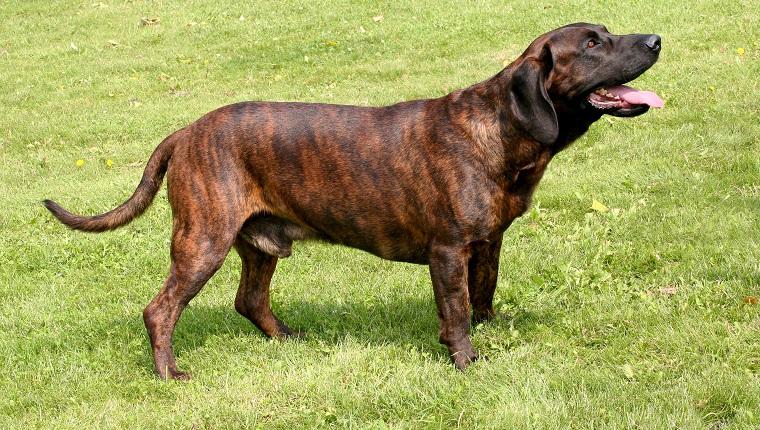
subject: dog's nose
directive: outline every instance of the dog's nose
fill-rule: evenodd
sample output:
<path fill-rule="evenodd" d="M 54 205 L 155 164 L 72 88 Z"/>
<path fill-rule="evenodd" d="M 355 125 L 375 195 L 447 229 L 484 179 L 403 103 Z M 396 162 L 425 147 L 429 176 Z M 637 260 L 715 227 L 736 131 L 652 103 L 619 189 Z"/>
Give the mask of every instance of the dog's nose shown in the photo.
<path fill-rule="evenodd" d="M 656 52 L 658 52 L 661 48 L 661 39 L 660 35 L 652 34 L 647 39 L 645 43 L 647 47 Z"/>

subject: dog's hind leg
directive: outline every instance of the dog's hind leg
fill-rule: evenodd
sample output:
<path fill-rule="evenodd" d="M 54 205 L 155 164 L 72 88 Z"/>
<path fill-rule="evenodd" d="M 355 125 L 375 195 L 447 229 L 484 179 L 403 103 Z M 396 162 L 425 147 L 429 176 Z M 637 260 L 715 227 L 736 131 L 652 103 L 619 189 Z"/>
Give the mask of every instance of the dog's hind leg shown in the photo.
<path fill-rule="evenodd" d="M 303 337 L 304 333 L 293 330 L 287 326 L 274 315 L 270 306 L 270 283 L 275 270 L 278 258 L 260 251 L 242 236 L 239 236 L 234 245 L 242 260 L 242 272 L 240 284 L 235 303 L 235 308 L 239 313 L 247 318 L 266 335 L 273 338 L 296 337 Z"/>
<path fill-rule="evenodd" d="M 161 290 L 145 309 L 143 315 L 145 324 L 150 338 L 157 375 L 163 379 L 190 380 L 190 374 L 177 370 L 172 344 L 172 335 L 176 324 L 184 308 L 221 266 L 232 245 L 231 235 L 214 234 L 202 229 L 180 228 L 175 223 L 175 230 L 172 236 L 170 273 Z"/>

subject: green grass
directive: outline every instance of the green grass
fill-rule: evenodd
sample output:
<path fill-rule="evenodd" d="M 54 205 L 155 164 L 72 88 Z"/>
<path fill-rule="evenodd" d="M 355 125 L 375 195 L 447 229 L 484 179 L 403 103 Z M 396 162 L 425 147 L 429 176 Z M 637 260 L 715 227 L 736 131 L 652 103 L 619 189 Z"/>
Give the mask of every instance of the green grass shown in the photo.
<path fill-rule="evenodd" d="M 760 305 L 744 302 L 747 297 L 760 297 L 760 47 L 760 17 L 747 1 L 624 2 L 528 1 L 416 2 L 276 1 L 249 2 L 79 1 L 18 2 L 0 1 L 0 226 L 0 428 L 541 428 L 758 428 L 760 424 Z M 307 341 L 268 341 L 233 308 L 240 262 L 234 254 L 183 314 L 174 337 L 179 367 L 194 374 L 192 383 L 161 382 L 155 377 L 141 310 L 160 288 L 168 269 L 169 208 L 163 192 L 146 215 L 122 230 L 98 235 L 70 232 L 52 219 L 39 202 L 52 197 L 74 211 L 93 214 L 110 209 L 130 195 L 152 150 L 165 136 L 218 106 L 242 100 L 293 100 L 375 105 L 444 94 L 490 77 L 544 31 L 572 21 L 604 22 L 613 32 L 658 32 L 663 38 L 661 61 L 635 84 L 663 95 L 667 107 L 634 119 L 604 119 L 553 161 L 535 196 L 533 208 L 505 233 L 496 307 L 511 317 L 473 328 L 473 343 L 492 360 L 475 364 L 466 372 L 454 371 L 437 339 L 437 317 L 426 267 L 386 262 L 359 251 L 313 243 L 297 244 L 294 256 L 281 262 L 273 290 L 274 309 L 290 326 L 310 332 Z M 610 208 L 606 213 L 590 210 L 594 198 Z M 158 25 L 138 26 L 142 18 L 159 18 Z"/>

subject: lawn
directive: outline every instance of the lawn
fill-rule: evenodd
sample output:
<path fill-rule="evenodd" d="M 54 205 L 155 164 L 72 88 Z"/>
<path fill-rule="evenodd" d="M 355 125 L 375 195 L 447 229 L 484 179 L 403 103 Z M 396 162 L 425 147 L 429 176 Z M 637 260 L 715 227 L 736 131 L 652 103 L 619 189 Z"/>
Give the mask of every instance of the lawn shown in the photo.
<path fill-rule="evenodd" d="M 582 2 L 541 0 L 441 2 L 304 1 L 217 2 L 132 0 L 19 2 L 0 0 L 0 400 L 0 428 L 536 428 L 545 429 L 638 428 L 739 429 L 760 427 L 760 16 L 748 0 Z M 297 243 L 293 256 L 280 262 L 272 290 L 273 309 L 291 327 L 309 332 L 305 341 L 270 341 L 233 309 L 241 262 L 234 253 L 181 317 L 173 339 L 179 367 L 194 374 L 192 382 L 167 382 L 156 379 L 141 311 L 159 289 L 167 273 L 171 216 L 164 190 L 143 217 L 118 231 L 100 234 L 72 233 L 52 218 L 40 202 L 49 197 L 78 213 L 97 214 L 117 206 L 131 194 L 153 149 L 166 136 L 216 107 L 243 100 L 280 100 L 375 105 L 442 95 L 493 76 L 542 32 L 576 21 L 602 23 L 615 33 L 659 33 L 664 41 L 660 61 L 633 85 L 662 95 L 666 107 L 632 119 L 605 118 L 551 163 L 530 210 L 505 233 L 495 307 L 509 317 L 472 328 L 474 346 L 491 359 L 456 372 L 437 338 L 437 317 L 427 267 L 384 261 L 360 251 L 317 243 Z"/>

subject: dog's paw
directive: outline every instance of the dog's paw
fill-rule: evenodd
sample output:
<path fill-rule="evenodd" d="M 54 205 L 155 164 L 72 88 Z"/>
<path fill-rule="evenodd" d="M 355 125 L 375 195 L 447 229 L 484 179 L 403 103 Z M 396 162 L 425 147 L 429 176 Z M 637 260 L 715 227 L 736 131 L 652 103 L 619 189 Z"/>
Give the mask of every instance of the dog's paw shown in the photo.
<path fill-rule="evenodd" d="M 454 365 L 457 370 L 463 371 L 467 369 L 473 362 L 480 360 L 489 361 L 488 357 L 484 355 L 475 354 L 469 355 L 462 352 L 457 352 L 451 356 Z"/>
<path fill-rule="evenodd" d="M 192 380 L 192 377 L 190 373 L 186 372 L 177 371 L 173 373 L 172 373 L 170 377 L 170 379 L 180 381 L 188 381 Z"/>
<path fill-rule="evenodd" d="M 491 309 L 481 312 L 474 311 L 473 314 L 472 319 L 475 324 L 497 320 L 501 319 L 506 320 L 510 319 L 510 316 L 507 314 L 495 311 Z"/>
<path fill-rule="evenodd" d="M 280 324 L 277 333 L 270 337 L 281 340 L 294 339 L 303 339 L 307 337 L 307 333 L 291 329 L 283 324 Z"/>
<path fill-rule="evenodd" d="M 162 380 L 169 381 L 167 380 L 184 381 L 189 381 L 193 379 L 190 373 L 186 372 L 179 371 L 175 369 L 167 369 L 162 375 L 162 372 L 158 372 L 158 377 Z"/>

